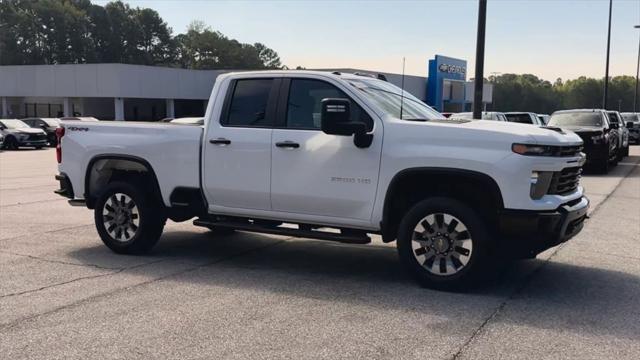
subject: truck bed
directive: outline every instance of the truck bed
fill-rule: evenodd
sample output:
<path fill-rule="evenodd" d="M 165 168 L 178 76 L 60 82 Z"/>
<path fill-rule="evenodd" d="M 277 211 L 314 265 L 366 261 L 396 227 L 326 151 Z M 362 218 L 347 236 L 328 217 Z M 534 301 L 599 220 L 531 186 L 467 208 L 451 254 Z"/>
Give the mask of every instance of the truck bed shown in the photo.
<path fill-rule="evenodd" d="M 137 158 L 142 159 L 149 164 L 155 173 L 166 205 L 169 205 L 169 196 L 175 187 L 199 187 L 199 170 L 200 148 L 203 127 L 195 126 L 158 123 L 105 121 L 98 122 L 66 121 L 62 123 L 66 133 L 62 139 L 62 161 L 58 169 L 65 172 L 73 184 L 76 199 L 83 199 L 87 168 L 92 160 L 104 155 L 119 155 L 125 158 Z"/>

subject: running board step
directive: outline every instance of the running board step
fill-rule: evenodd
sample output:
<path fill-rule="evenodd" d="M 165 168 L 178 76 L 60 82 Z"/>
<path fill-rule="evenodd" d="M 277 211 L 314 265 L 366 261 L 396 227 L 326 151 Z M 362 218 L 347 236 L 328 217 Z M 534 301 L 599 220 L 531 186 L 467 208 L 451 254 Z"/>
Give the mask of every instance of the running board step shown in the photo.
<path fill-rule="evenodd" d="M 213 226 L 230 228 L 243 231 L 281 235 L 304 238 L 309 238 L 323 240 L 333 241 L 352 244 L 366 244 L 371 242 L 371 239 L 363 230 L 361 234 L 348 234 L 336 233 L 306 229 L 299 229 L 283 227 L 279 226 L 273 227 L 264 226 L 248 222 L 241 222 L 213 221 L 205 219 L 197 219 L 192 222 L 196 226 L 209 227 Z"/>

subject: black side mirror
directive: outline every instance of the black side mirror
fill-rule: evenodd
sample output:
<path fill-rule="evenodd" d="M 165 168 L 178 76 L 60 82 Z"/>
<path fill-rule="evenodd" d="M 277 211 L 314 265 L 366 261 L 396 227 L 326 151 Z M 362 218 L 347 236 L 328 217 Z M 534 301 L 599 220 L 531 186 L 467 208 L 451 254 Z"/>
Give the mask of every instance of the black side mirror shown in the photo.
<path fill-rule="evenodd" d="M 628 128 L 632 128 L 634 127 L 634 123 L 631 121 L 630 121 L 626 123 L 626 127 Z"/>
<path fill-rule="evenodd" d="M 348 99 L 336 98 L 324 98 L 321 103 L 321 128 L 324 133 L 333 135 L 348 136 L 354 135 L 354 144 L 360 148 L 365 148 L 371 145 L 373 138 L 373 134 L 367 134 L 366 124 L 362 122 L 350 121 L 350 102 Z"/>

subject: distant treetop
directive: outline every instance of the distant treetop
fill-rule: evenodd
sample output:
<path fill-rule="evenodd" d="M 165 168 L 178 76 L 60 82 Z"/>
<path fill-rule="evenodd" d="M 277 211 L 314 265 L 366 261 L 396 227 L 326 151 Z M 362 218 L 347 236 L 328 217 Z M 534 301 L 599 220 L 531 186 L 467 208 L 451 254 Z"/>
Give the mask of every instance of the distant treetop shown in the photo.
<path fill-rule="evenodd" d="M 250 44 L 241 43 L 207 27 L 203 22 L 193 21 L 185 34 L 172 35 L 172 30 L 154 9 L 133 7 L 120 1 L 114 1 L 102 6 L 93 4 L 88 0 L 0 0 L 0 65 L 60 64 L 89 63 L 118 63 L 148 65 L 157 65 L 198 69 L 278 69 L 283 67 L 277 52 L 260 43 Z"/>

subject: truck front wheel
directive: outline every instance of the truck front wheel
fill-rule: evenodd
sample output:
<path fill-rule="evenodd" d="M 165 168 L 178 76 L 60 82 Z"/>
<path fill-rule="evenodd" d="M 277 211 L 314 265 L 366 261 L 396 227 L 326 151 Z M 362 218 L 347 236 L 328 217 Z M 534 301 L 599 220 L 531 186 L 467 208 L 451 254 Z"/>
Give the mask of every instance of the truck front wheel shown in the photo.
<path fill-rule="evenodd" d="M 143 192 L 131 184 L 123 182 L 113 182 L 106 186 L 97 200 L 95 205 L 94 216 L 96 228 L 104 244 L 116 253 L 125 254 L 139 254 L 147 252 L 154 246 L 161 236 L 166 219 L 162 211 L 162 205 L 153 194 Z"/>
<path fill-rule="evenodd" d="M 438 197 L 421 201 L 408 211 L 400 223 L 397 244 L 398 249 L 401 260 L 410 273 L 424 286 L 433 288 L 451 290 L 461 290 L 473 284 L 485 274 L 489 268 L 490 238 L 485 224 L 475 210 L 463 203 L 454 199 Z"/>

